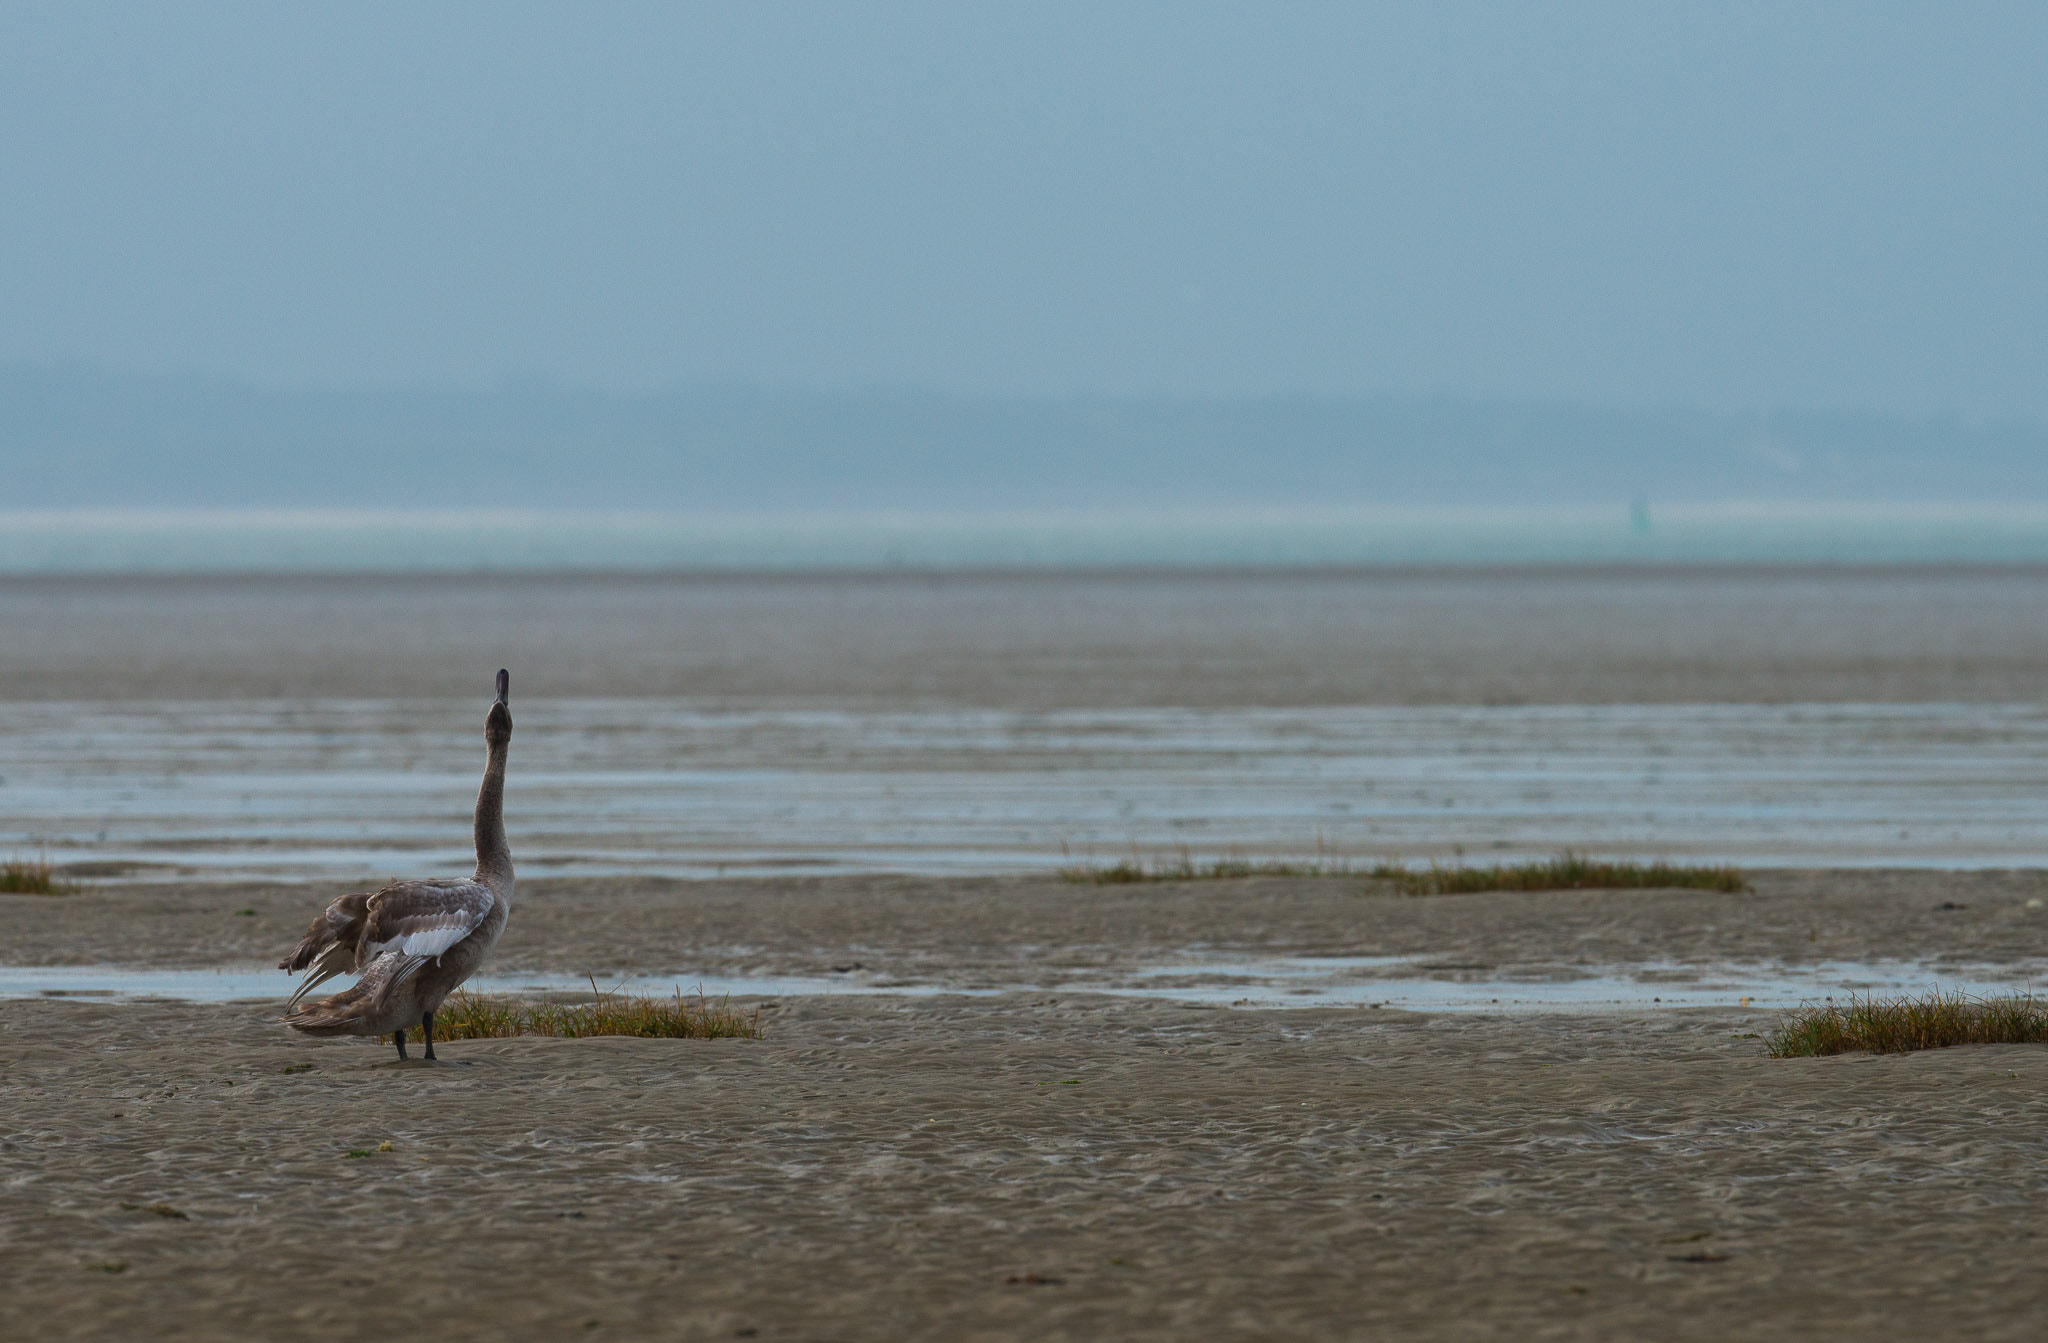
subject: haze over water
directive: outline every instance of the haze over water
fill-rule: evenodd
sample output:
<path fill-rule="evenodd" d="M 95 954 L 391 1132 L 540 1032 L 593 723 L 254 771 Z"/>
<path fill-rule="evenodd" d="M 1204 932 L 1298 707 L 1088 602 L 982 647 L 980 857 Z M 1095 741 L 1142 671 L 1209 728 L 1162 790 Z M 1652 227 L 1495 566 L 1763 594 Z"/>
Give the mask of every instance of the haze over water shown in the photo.
<path fill-rule="evenodd" d="M 2041 563 L 2048 560 L 2048 505 L 1717 505 L 1653 509 L 1637 506 L 1543 508 L 1253 508 L 1226 510 L 699 515 L 648 511 L 434 510 L 57 511 L 0 513 L 0 573 L 397 573 L 521 571 L 785 571 L 911 569 L 1265 568 L 1394 565 Z"/>

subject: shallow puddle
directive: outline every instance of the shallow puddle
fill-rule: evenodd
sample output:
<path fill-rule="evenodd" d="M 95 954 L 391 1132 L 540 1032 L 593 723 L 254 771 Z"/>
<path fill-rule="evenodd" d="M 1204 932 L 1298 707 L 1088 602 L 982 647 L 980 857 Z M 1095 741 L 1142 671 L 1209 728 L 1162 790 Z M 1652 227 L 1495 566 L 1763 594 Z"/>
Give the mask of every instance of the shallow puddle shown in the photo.
<path fill-rule="evenodd" d="M 822 976 L 676 975 L 630 977 L 601 983 L 608 992 L 749 998 L 837 995 L 988 996 L 1004 993 L 1098 994 L 1223 1007 L 1349 1007 L 1419 1011 L 1489 1012 L 1634 1011 L 1700 1007 L 1775 1009 L 1846 996 L 1916 994 L 1937 988 L 1978 995 L 2029 991 L 2045 969 L 2036 963 L 1932 965 L 1913 961 L 1718 964 L 1701 966 L 1649 963 L 1538 977 L 1449 972 L 1406 957 L 1188 958 L 1091 978 L 1066 978 L 1052 968 L 1038 980 L 898 980 L 868 972 Z M 48 997 L 120 1001 L 163 1000 L 203 1002 L 286 1000 L 296 982 L 275 969 L 166 970 L 66 966 L 0 968 L 0 998 Z M 466 986 L 474 991 L 505 994 L 590 994 L 589 978 L 552 972 L 479 976 Z"/>

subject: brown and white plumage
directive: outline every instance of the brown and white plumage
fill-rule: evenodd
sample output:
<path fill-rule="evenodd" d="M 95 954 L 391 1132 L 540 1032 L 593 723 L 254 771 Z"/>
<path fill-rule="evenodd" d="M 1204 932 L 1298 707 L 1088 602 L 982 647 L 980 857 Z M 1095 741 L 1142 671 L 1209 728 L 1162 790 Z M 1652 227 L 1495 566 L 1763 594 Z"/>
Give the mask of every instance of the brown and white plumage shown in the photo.
<path fill-rule="evenodd" d="M 293 1009 L 317 986 L 338 975 L 360 972 L 385 953 L 396 953 L 401 963 L 396 972 L 401 980 L 431 959 L 441 956 L 484 923 L 497 900 L 492 890 L 480 880 L 403 880 L 373 893 L 350 894 L 337 899 L 319 916 L 294 952 L 278 964 L 288 971 L 308 970 L 308 975 L 286 1006 Z"/>
<path fill-rule="evenodd" d="M 292 972 L 307 971 L 307 976 L 288 1002 L 287 1011 L 295 1009 L 313 988 L 339 975 L 354 973 L 359 969 L 359 940 L 367 919 L 368 903 L 375 893 L 363 892 L 341 896 L 329 904 L 315 920 L 297 947 L 278 963 L 279 968 Z"/>
<path fill-rule="evenodd" d="M 511 732 L 508 674 L 498 672 L 497 697 L 486 719 L 487 762 L 475 812 L 476 872 L 470 879 L 400 881 L 372 893 L 354 893 L 337 898 L 316 918 L 303 939 L 278 965 L 284 970 L 308 974 L 288 1003 L 287 1024 L 314 1035 L 394 1035 L 401 1059 L 405 1057 L 404 1032 L 415 1023 L 426 1032 L 426 1057 L 433 1058 L 432 1013 L 455 987 L 471 976 L 503 931 L 513 895 L 514 875 L 502 817 L 503 782 Z M 302 1008 L 298 1006 L 316 985 L 350 972 L 361 976 L 355 986 Z"/>

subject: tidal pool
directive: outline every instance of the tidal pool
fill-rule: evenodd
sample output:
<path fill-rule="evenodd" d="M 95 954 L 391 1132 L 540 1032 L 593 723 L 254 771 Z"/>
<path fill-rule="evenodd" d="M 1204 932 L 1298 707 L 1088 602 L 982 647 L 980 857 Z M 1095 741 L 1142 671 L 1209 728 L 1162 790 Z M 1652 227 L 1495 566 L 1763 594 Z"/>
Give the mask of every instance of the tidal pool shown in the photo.
<path fill-rule="evenodd" d="M 2048 707 L 2002 704 L 1455 706 L 860 711 L 717 710 L 674 699 L 574 700 L 522 699 L 506 815 L 522 876 L 1018 872 L 1138 856 L 1383 858 L 1497 861 L 1577 850 L 1770 866 L 2048 866 L 2048 813 L 2039 806 L 2048 751 Z M 74 879 L 127 881 L 380 879 L 469 869 L 470 817 L 481 754 L 479 706 L 465 701 L 0 702 L 0 854 L 42 855 Z"/>
<path fill-rule="evenodd" d="M 1663 1010 L 1694 1007 L 1780 1009 L 1831 998 L 1922 993 L 1937 988 L 1977 995 L 2027 992 L 2044 974 L 2043 964 L 1930 963 L 1918 961 L 1660 964 L 1575 968 L 1542 974 L 1497 974 L 1432 967 L 1427 959 L 1399 957 L 1188 957 L 1108 974 L 1077 975 L 1052 965 L 1040 976 L 1000 981 L 982 977 L 897 978 L 865 971 L 817 976 L 692 973 L 598 979 L 600 989 L 638 994 L 765 998 L 823 995 L 986 996 L 1008 993 L 1109 995 L 1215 1007 L 1294 1008 L 1348 1007 L 1384 1010 L 1523 1013 Z M 285 1001 L 297 981 L 274 969 L 246 966 L 193 970 L 140 969 L 106 966 L 0 967 L 0 998 L 47 997 L 134 1002 L 150 1000 L 201 1002 Z M 592 981 L 587 976 L 555 973 L 508 973 L 474 978 L 467 987 L 484 993 L 589 995 Z"/>

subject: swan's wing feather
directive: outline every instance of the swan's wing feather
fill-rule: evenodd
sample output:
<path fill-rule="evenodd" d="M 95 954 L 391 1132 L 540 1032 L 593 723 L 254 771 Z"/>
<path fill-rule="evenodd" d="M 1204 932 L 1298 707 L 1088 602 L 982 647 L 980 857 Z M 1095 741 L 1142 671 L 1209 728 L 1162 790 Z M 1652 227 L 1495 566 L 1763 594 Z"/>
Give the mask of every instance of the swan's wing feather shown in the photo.
<path fill-rule="evenodd" d="M 476 881 L 443 882 L 411 881 L 389 885 L 372 897 L 362 943 L 361 959 L 370 960 L 390 950 L 409 958 L 429 959 L 445 953 L 482 924 L 496 900 L 489 888 Z"/>
<path fill-rule="evenodd" d="M 341 896 L 333 901 L 318 915 L 301 941 L 279 964 L 279 968 L 294 972 L 326 959 L 336 946 L 345 947 L 351 962 L 363 929 L 368 904 L 373 893 L 359 892 Z"/>
<path fill-rule="evenodd" d="M 374 1010 L 381 1007 L 386 996 L 396 987 L 409 959 L 397 951 L 387 951 L 367 959 L 358 982 L 346 993 L 358 997 Z"/>
<path fill-rule="evenodd" d="M 389 988 L 395 988 L 433 960 L 432 956 L 408 956 L 401 953 L 391 953 L 398 957 L 399 963 L 390 978 Z"/>

